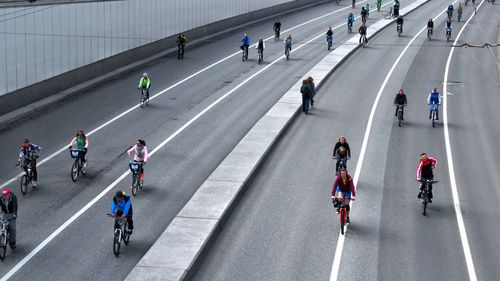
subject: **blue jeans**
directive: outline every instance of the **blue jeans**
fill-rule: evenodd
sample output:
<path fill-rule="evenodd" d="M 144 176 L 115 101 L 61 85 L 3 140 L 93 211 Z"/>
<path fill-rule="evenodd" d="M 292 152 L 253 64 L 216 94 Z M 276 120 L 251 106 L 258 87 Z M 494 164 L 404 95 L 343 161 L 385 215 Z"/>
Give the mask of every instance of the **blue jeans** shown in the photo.
<path fill-rule="evenodd" d="M 435 104 L 429 104 L 429 117 L 431 117 L 433 109 L 434 110 L 436 111 L 436 119 L 439 119 L 439 105 Z"/>
<path fill-rule="evenodd" d="M 304 95 L 302 95 L 302 106 L 303 112 L 307 114 L 309 109 L 310 99 L 310 98 Z"/>

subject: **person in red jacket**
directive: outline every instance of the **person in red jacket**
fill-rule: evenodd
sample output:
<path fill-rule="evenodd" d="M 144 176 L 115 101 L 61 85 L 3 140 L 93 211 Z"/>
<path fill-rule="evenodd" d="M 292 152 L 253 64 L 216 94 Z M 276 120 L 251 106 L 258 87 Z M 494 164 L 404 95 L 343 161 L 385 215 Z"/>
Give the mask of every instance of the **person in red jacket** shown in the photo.
<path fill-rule="evenodd" d="M 433 169 L 437 166 L 438 162 L 436 158 L 429 156 L 425 153 L 421 153 L 420 158 L 420 160 L 416 170 L 416 180 L 419 181 L 422 179 L 425 180 L 433 180 L 434 176 L 433 173 Z M 433 194 L 432 191 L 432 184 L 430 184 L 429 187 L 429 203 L 432 203 Z M 420 200 L 422 193 L 423 186 L 421 183 L 420 187 L 420 191 L 417 196 Z"/>
<path fill-rule="evenodd" d="M 346 208 L 347 219 L 346 223 L 350 223 L 349 216 L 350 212 L 350 208 L 349 204 L 351 200 L 354 201 L 356 192 L 355 193 L 355 188 L 352 177 L 348 174 L 346 169 L 341 169 L 339 175 L 337 176 L 333 185 L 331 194 L 332 196 L 332 202 L 337 209 L 337 213 L 339 213 L 340 205 L 336 202 L 342 201 Z"/>

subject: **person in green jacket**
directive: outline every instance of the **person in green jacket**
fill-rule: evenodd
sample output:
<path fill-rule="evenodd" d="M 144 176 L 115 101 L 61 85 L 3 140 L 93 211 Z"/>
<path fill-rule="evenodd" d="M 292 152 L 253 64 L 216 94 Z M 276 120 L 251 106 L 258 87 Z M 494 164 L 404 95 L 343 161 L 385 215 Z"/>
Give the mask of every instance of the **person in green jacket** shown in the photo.
<path fill-rule="evenodd" d="M 87 136 L 84 134 L 83 130 L 79 130 L 71 141 L 69 147 L 70 151 L 72 149 L 74 144 L 76 144 L 76 148 L 79 152 L 80 153 L 79 157 L 83 159 L 81 160 L 85 163 L 86 159 L 85 157 L 88 150 L 88 148 L 89 142 Z"/>
<path fill-rule="evenodd" d="M 312 92 L 310 84 L 309 85 L 308 80 L 303 80 L 303 83 L 301 87 L 300 91 L 302 95 L 302 108 L 304 113 L 307 114 L 309 109 L 310 99 Z"/>
<path fill-rule="evenodd" d="M 367 19 L 369 17 L 370 7 L 368 2 L 365 6 L 366 14 Z"/>
<path fill-rule="evenodd" d="M 144 73 L 141 78 L 139 82 L 138 88 L 141 89 L 146 89 L 146 98 L 149 102 L 149 89 L 151 85 L 151 80 L 147 73 Z"/>

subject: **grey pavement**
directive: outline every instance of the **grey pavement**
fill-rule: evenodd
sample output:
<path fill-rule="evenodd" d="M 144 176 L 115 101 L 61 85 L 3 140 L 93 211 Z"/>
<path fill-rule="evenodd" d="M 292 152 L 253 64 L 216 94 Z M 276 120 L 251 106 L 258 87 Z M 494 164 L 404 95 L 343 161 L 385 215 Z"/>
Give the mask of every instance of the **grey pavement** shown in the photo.
<path fill-rule="evenodd" d="M 118 260 L 112 253 L 112 221 L 106 217 L 112 194 L 119 189 L 128 190 L 130 183 L 129 176 L 57 236 L 13 275 L 11 280 L 83 280 L 123 280 L 207 178 L 250 129 L 281 97 L 289 88 L 327 53 L 323 37 L 295 52 L 288 62 L 280 61 L 236 91 L 187 128 L 153 156 L 146 167 L 146 182 L 144 190 L 133 201 L 136 227 L 129 246 L 124 248 Z M 89 173 L 75 184 L 71 181 L 69 173 L 72 161 L 68 152 L 56 155 L 39 167 L 39 184 L 36 190 L 30 189 L 26 196 L 19 195 L 18 246 L 15 251 L 8 250 L 0 274 L 4 275 L 68 219 L 119 177 L 127 168 L 126 149 L 138 138 L 145 138 L 148 148 L 153 149 L 213 102 L 283 54 L 282 43 L 268 42 L 263 65 L 257 66 L 255 50 L 250 50 L 250 61 L 243 63 L 238 55 L 229 59 L 190 80 L 180 84 L 154 99 L 146 110 L 135 109 L 90 136 L 89 161 Z M 138 94 L 136 90 L 138 80 L 142 72 L 147 71 L 153 79 L 152 95 L 157 93 L 201 69 L 235 52 L 242 33 L 247 31 L 252 38 L 272 36 L 272 20 L 239 29 L 231 35 L 222 35 L 196 48 L 188 50 L 183 61 L 167 56 L 147 65 L 143 69 L 124 74 L 80 95 L 59 103 L 50 110 L 4 131 L 0 134 L 1 184 L 20 173 L 15 167 L 20 141 L 26 137 L 45 148 L 39 160 L 44 161 L 48 156 L 67 146 L 77 129 L 90 131 L 137 104 Z M 291 31 L 297 43 L 302 44 L 316 35 L 323 33 L 329 24 L 344 23 L 345 11 L 312 22 Z M 283 30 L 342 7 L 333 7 L 330 3 L 279 17 L 283 23 Z M 8 187 L 19 194 L 19 181 L 15 180 Z M 340 32 L 335 45 L 346 38 L 344 32 Z"/>
<path fill-rule="evenodd" d="M 331 151 L 339 135 L 345 135 L 353 151 L 353 159 L 347 163 L 352 172 L 356 166 L 365 128 L 374 98 L 393 62 L 414 34 L 424 26 L 428 17 L 435 15 L 445 7 L 441 3 L 430 2 L 405 18 L 404 37 L 397 38 L 394 25 L 370 40 L 369 46 L 348 59 L 323 86 L 316 100 L 317 107 L 310 115 L 298 117 L 264 162 L 203 260 L 193 280 L 329 280 L 338 232 L 338 219 L 331 206 L 330 195 L 334 166 Z M 428 42 L 424 35 L 416 40 L 396 69 L 388 83 L 376 112 L 372 130 L 358 184 L 358 191 L 344 248 L 339 275 L 339 280 L 467 280 L 467 273 L 450 192 L 442 125 L 432 128 L 425 103 L 428 91 L 435 86 L 441 89 L 445 63 L 450 49 L 444 39 L 443 18 L 439 18 L 433 41 Z M 459 107 L 451 106 L 450 129 L 457 136 L 452 138 L 452 148 L 456 142 L 461 145 L 453 151 L 460 156 L 458 174 L 469 182 L 459 184 L 467 227 L 473 242 L 472 248 L 479 280 L 496 280 L 498 270 L 493 261 L 498 257 L 498 231 L 495 223 L 497 195 L 494 151 L 498 149 L 493 143 L 498 133 L 497 125 L 491 118 L 495 111 L 498 92 L 498 66 L 488 50 L 474 50 L 472 54 L 463 49 L 457 55 L 451 71 L 457 73 L 450 88 L 455 90 L 450 99 L 460 98 Z M 416 197 L 418 186 L 414 179 L 418 156 L 423 150 L 439 158 L 441 163 L 435 173 L 440 182 L 435 187 L 435 199 L 426 218 L 422 216 L 420 204 Z M 497 41 L 498 36 L 493 29 L 481 34 L 478 29 L 487 28 L 496 11 L 478 11 L 478 22 L 473 22 L 465 37 L 474 42 Z M 403 127 L 399 128 L 394 120 L 393 97 L 402 85 L 410 98 Z M 489 103 L 483 112 L 483 101 L 471 99 L 471 93 L 484 94 Z M 463 17 L 467 19 L 473 9 L 465 8 Z M 463 23 L 454 23 L 455 35 Z M 484 180 L 477 174 L 487 170 Z M 480 147 L 476 158 L 476 143 Z M 488 197 L 486 205 L 481 198 Z"/>
<path fill-rule="evenodd" d="M 181 211 L 171 224 L 127 278 L 127 280 L 141 280 L 144 276 L 144 272 L 150 268 L 154 268 L 154 274 L 147 274 L 150 280 L 183 280 L 185 273 L 189 274 L 194 270 L 193 265 L 198 260 L 204 260 L 204 256 L 200 256 L 205 247 L 209 246 L 210 240 L 214 238 L 220 228 L 225 215 L 230 215 L 228 211 L 232 204 L 236 204 L 238 195 L 245 187 L 245 183 L 251 179 L 254 171 L 282 133 L 300 107 L 300 94 L 298 90 L 303 79 L 310 75 L 314 77 L 319 89 L 327 76 L 358 47 L 357 42 L 359 36 L 353 36 L 343 44 L 327 55 L 290 89 L 283 97 L 270 111 L 271 118 L 266 114 L 251 130 L 205 182 Z M 372 36 L 391 22 L 383 19 L 369 25 Z M 413 10 L 427 1 L 417 1 L 402 9 L 402 14 Z M 200 230 L 199 223 L 207 227 Z M 279 111 L 279 119 L 273 116 Z M 228 184 L 232 187 L 226 192 Z M 192 237 L 190 233 L 198 233 Z M 199 200 L 205 197 L 209 200 Z M 186 240 L 186 236 L 192 238 Z M 179 264 L 178 260 L 184 261 Z"/>

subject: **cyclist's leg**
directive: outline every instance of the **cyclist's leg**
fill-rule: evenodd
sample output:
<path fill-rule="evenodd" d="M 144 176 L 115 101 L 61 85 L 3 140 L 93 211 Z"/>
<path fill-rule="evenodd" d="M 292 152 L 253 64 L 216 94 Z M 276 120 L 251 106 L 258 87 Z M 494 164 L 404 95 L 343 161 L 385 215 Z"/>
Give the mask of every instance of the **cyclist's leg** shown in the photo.
<path fill-rule="evenodd" d="M 147 87 L 146 90 L 146 99 L 149 100 L 149 88 L 151 87 Z"/>
<path fill-rule="evenodd" d="M 337 159 L 336 166 L 336 172 L 338 172 L 341 159 L 338 155 L 336 158 Z"/>
<path fill-rule="evenodd" d="M 126 218 L 127 218 L 127 222 L 129 231 L 131 233 L 134 228 L 133 221 L 133 212 L 132 205 L 129 210 L 129 212 Z"/>
<path fill-rule="evenodd" d="M 34 158 L 31 160 L 31 164 L 33 176 L 33 179 L 36 183 L 37 179 L 37 167 L 36 158 Z"/>
<path fill-rule="evenodd" d="M 439 106 L 437 106 L 435 107 L 436 115 L 436 120 L 439 120 Z"/>
<path fill-rule="evenodd" d="M 124 213 L 120 210 L 117 210 L 115 214 L 115 215 L 117 218 L 122 216 L 123 214 Z M 119 225 L 117 220 L 115 220 L 114 227 L 114 229 L 119 229 L 120 227 L 120 225 Z"/>
<path fill-rule="evenodd" d="M 11 234 L 9 243 L 12 245 L 15 245 L 17 240 L 16 241 L 16 236 L 17 232 L 16 231 L 16 219 L 11 219 L 10 221 L 9 219 L 9 223 Z M 12 218 L 12 216 L 10 217 Z"/>

